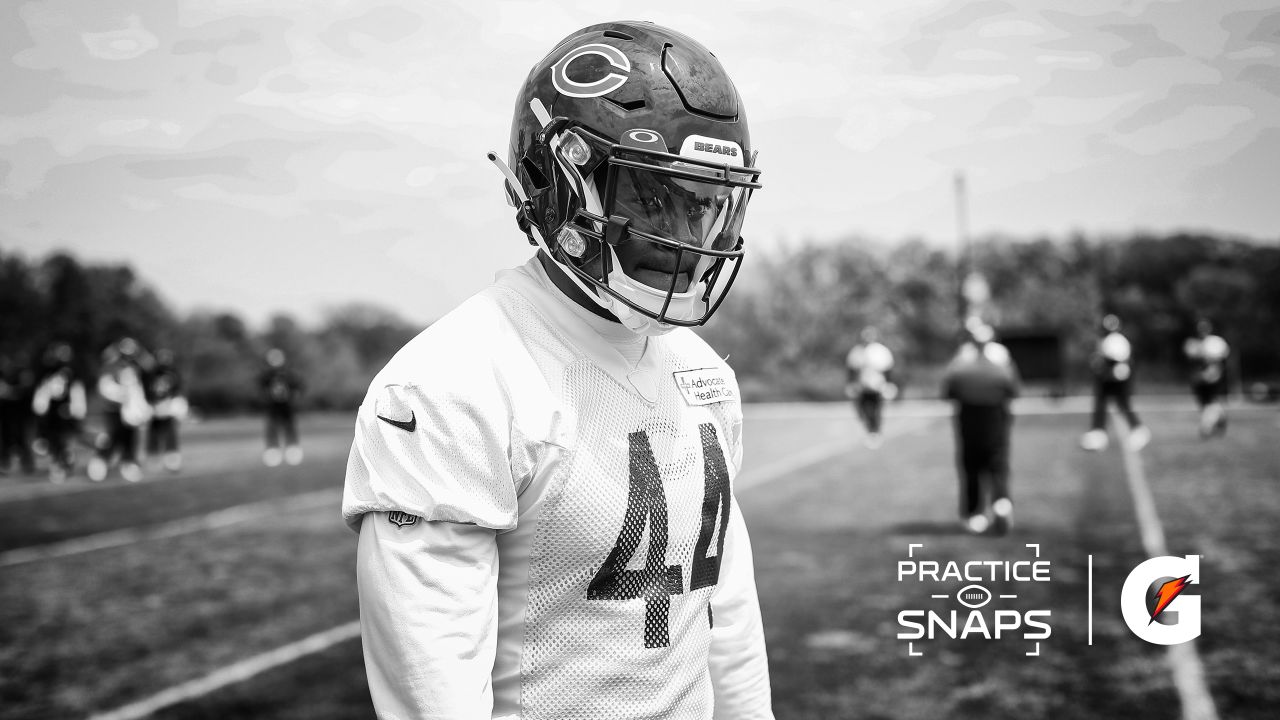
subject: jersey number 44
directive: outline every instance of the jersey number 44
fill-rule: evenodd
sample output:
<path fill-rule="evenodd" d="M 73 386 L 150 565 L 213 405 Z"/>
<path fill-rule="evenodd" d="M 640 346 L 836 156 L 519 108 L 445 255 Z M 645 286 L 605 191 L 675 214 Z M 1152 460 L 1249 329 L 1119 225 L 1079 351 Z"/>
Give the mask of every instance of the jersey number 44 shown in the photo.
<path fill-rule="evenodd" d="M 666 563 L 669 532 L 667 502 L 662 481 L 647 433 L 638 431 L 629 434 L 629 491 L 623 526 L 609 555 L 588 586 L 587 598 L 594 600 L 628 600 L 644 597 L 645 603 L 644 647 L 659 648 L 669 646 L 669 624 L 670 596 L 684 593 L 682 565 Z M 717 585 L 726 532 L 730 514 L 730 485 L 726 463 L 714 425 L 706 423 L 699 426 L 704 462 L 704 494 L 699 535 L 695 546 L 689 591 Z M 643 571 L 627 569 L 638 547 L 647 523 L 650 529 L 648 552 Z M 717 538 L 716 554 L 708 557 L 712 537 Z"/>

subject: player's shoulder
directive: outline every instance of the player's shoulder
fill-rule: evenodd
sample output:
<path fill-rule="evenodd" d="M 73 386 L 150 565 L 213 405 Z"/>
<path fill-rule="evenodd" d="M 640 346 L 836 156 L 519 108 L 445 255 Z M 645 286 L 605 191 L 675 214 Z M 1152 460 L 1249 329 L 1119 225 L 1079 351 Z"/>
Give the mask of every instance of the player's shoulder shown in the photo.
<path fill-rule="evenodd" d="M 866 351 L 869 356 L 873 358 L 874 362 L 881 363 L 892 362 L 893 358 L 893 354 L 889 347 L 877 341 L 868 344 Z"/>
<path fill-rule="evenodd" d="M 997 342 L 989 342 L 984 345 L 983 349 L 983 353 L 986 359 L 996 365 L 1002 367 L 1009 367 L 1012 363 L 1012 357 L 1007 347 Z"/>
<path fill-rule="evenodd" d="M 865 355 L 865 347 L 861 344 L 856 344 L 847 352 L 845 361 L 848 366 L 856 366 L 862 363 Z"/>
<path fill-rule="evenodd" d="M 493 370 L 507 354 L 512 337 L 518 333 L 505 306 L 505 298 L 487 289 L 470 297 L 424 329 L 404 345 L 386 364 L 373 380 L 371 388 L 393 385 L 414 385 L 452 379 L 460 380 Z"/>
<path fill-rule="evenodd" d="M 689 328 L 678 328 L 662 337 L 668 352 L 672 354 L 674 363 L 690 367 L 709 368 L 720 368 L 732 375 L 731 358 L 727 359 L 719 353 L 699 335 Z"/>

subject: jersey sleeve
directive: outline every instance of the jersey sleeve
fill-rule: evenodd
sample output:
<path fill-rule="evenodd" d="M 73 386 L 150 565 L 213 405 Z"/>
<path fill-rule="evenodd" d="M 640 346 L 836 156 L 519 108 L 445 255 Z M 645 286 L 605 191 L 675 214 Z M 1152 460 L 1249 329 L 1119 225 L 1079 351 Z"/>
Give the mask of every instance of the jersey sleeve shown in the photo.
<path fill-rule="evenodd" d="M 357 531 L 364 513 L 399 510 L 432 522 L 453 522 L 502 531 L 514 529 L 518 512 L 515 483 L 511 467 L 511 415 L 504 391 L 496 384 L 464 382 L 455 387 L 390 384 L 372 390 L 358 412 L 355 436 L 348 460 L 342 512 L 347 524 Z"/>
<path fill-rule="evenodd" d="M 361 525 L 357 561 L 361 632 L 369 687 L 377 717 L 383 720 L 489 720 L 493 704 L 491 678 L 496 648 L 498 554 L 495 531 L 477 526 L 424 520 L 378 512 L 367 515 Z"/>
<path fill-rule="evenodd" d="M 748 535 L 736 499 L 733 498 L 719 581 L 711 597 L 712 623 L 709 668 L 714 694 L 714 720 L 772 720 L 771 693 L 764 637 L 754 577 L 752 553 Z"/>

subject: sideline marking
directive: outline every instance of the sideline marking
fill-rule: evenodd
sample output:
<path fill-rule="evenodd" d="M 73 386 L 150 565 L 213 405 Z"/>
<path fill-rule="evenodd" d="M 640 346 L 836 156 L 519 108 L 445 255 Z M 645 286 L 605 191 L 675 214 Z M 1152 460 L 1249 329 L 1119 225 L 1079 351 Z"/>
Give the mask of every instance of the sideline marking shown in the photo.
<path fill-rule="evenodd" d="M 1129 446 L 1129 428 L 1120 420 L 1116 420 L 1121 427 L 1120 442 L 1126 479 L 1133 498 L 1143 546 L 1149 557 L 1169 555 L 1164 532 L 1156 510 L 1154 499 L 1146 479 L 1140 453 Z M 1193 641 L 1167 647 L 1167 659 L 1182 706 L 1182 719 L 1187 720 L 1218 720 L 1218 715 L 1206 683 L 1203 665 Z"/>
<path fill-rule="evenodd" d="M 206 695 L 224 687 L 244 681 L 274 668 L 291 663 L 305 656 L 320 652 L 342 642 L 360 637 L 359 621 L 353 621 L 312 635 L 303 639 L 220 668 L 203 677 L 174 686 L 149 697 L 104 713 L 92 715 L 89 720 L 136 720 L 147 717 L 161 709 Z"/>
<path fill-rule="evenodd" d="M 0 553 L 0 568 L 63 557 L 154 540 L 171 538 L 192 533 L 220 528 L 275 514 L 282 511 L 306 511 L 332 505 L 340 500 L 342 491 L 338 489 L 327 489 L 239 505 L 203 514 L 145 526 L 136 526 L 10 550 Z"/>

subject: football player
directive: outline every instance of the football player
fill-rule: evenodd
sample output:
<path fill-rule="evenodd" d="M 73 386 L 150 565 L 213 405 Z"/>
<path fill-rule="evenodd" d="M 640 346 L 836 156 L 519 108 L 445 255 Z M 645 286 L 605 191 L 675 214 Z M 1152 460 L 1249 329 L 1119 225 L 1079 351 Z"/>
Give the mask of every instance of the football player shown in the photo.
<path fill-rule="evenodd" d="M 966 322 L 967 340 L 945 370 L 942 396 L 955 404 L 954 427 L 960 481 L 960 516 L 967 529 L 976 534 L 985 533 L 990 527 L 996 534 L 1005 535 L 1012 523 L 1013 507 L 1009 486 L 1010 439 L 1013 420 L 1010 404 L 1019 393 L 1019 376 L 1008 349 L 994 340 L 994 329 L 974 316 Z M 990 518 L 986 511 L 990 502 Z"/>
<path fill-rule="evenodd" d="M 1222 400 L 1227 391 L 1226 362 L 1230 354 L 1230 347 L 1224 339 L 1213 333 L 1212 323 L 1206 319 L 1202 319 L 1197 323 L 1195 336 L 1187 339 L 1184 344 L 1184 354 L 1192 364 L 1191 389 L 1200 410 L 1199 432 L 1202 438 L 1225 434 L 1227 422 Z"/>
<path fill-rule="evenodd" d="M 133 338 L 125 337 L 106 348 L 103 353 L 103 364 L 97 386 L 99 394 L 103 400 L 103 411 L 106 428 L 98 440 L 98 453 L 88 462 L 87 473 L 91 481 L 99 482 L 105 479 L 111 464 L 119 459 L 121 477 L 130 483 L 142 480 L 142 469 L 138 462 L 139 429 L 151 418 L 151 404 L 147 401 L 144 377 L 151 364 L 151 357 Z"/>
<path fill-rule="evenodd" d="M 8 474 L 11 456 L 16 456 L 20 470 L 29 474 L 36 472 L 29 430 L 32 424 L 32 405 L 35 382 L 34 374 L 22 360 L 0 353 L 0 475 Z"/>
<path fill-rule="evenodd" d="M 279 348 L 271 348 L 265 355 L 266 367 L 259 376 L 259 387 L 266 409 L 264 464 L 269 467 L 279 466 L 282 460 L 290 465 L 298 465 L 303 461 L 304 453 L 300 443 L 296 420 L 295 404 L 304 388 L 301 378 L 287 365 L 285 352 Z"/>
<path fill-rule="evenodd" d="M 32 399 L 32 408 L 37 420 L 38 446 L 49 455 L 49 477 L 52 482 L 59 483 L 65 480 L 74 467 L 73 441 L 80 430 L 87 411 L 87 399 L 84 385 L 73 368 L 74 354 L 71 345 L 64 343 L 56 343 L 47 349 L 44 358 L 43 370 Z"/>
<path fill-rule="evenodd" d="M 865 444 L 873 450 L 881 446 L 881 423 L 883 403 L 887 400 L 893 400 L 897 395 L 897 386 L 890 380 L 894 365 L 894 357 L 888 347 L 879 342 L 879 333 L 875 327 L 865 327 L 861 334 L 861 342 L 852 348 L 846 358 L 847 380 L 845 390 L 846 396 L 854 401 L 856 412 L 866 431 Z"/>
<path fill-rule="evenodd" d="M 751 191 L 760 187 L 742 101 L 718 59 L 692 38 L 648 22 L 614 22 L 587 27 L 568 36 L 534 66 L 517 98 L 507 163 L 491 152 L 536 255 L 440 319 L 402 349 L 375 378 L 359 411 L 346 477 L 343 517 L 360 534 L 357 567 L 366 670 L 379 717 L 626 720 L 633 718 L 772 718 L 766 658 L 749 541 L 732 489 L 742 456 L 742 413 L 734 373 L 690 328 L 705 323 L 724 298 L 744 255 L 739 230 Z"/>
<path fill-rule="evenodd" d="M 1139 450 L 1150 441 L 1150 431 L 1140 420 L 1131 405 L 1132 385 L 1132 353 L 1130 341 L 1120 332 L 1121 322 L 1115 314 L 1108 314 L 1103 317 L 1101 325 L 1102 336 L 1091 359 L 1091 368 L 1095 377 L 1094 392 L 1094 402 L 1090 429 L 1081 437 L 1081 448 L 1091 451 L 1105 450 L 1109 442 L 1106 427 L 1108 402 L 1113 401 L 1127 421 L 1130 431 L 1128 443 L 1132 449 Z"/>
<path fill-rule="evenodd" d="M 175 365 L 173 352 L 167 348 L 156 351 L 154 366 L 147 378 L 146 387 L 147 397 L 153 409 L 147 436 L 148 455 L 154 457 L 163 454 L 162 462 L 165 468 L 176 473 L 181 469 L 182 461 L 178 430 L 179 424 L 186 416 L 188 405 L 182 389 L 182 380 Z"/>

